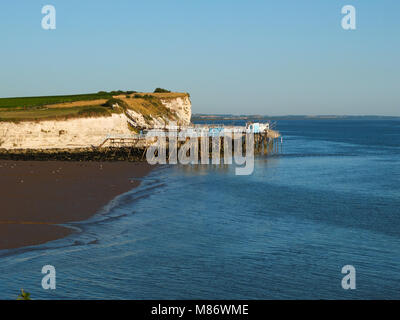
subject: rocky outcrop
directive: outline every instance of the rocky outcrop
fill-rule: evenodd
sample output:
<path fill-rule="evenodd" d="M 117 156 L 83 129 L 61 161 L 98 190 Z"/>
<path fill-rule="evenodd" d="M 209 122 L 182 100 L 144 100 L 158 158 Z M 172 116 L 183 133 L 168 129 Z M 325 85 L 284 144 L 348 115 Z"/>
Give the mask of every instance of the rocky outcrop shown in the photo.
<path fill-rule="evenodd" d="M 172 98 L 171 97 L 163 98 L 157 98 L 165 112 L 160 112 L 157 114 L 153 114 L 149 113 L 143 114 L 136 110 L 134 100 L 123 97 L 118 97 L 124 104 L 128 106 L 124 111 L 129 120 L 129 122 L 134 127 L 149 129 L 154 128 L 162 128 L 168 126 L 171 121 L 182 126 L 186 126 L 190 124 L 191 118 L 191 102 L 188 94 L 181 94 L 181 96 Z"/>
<path fill-rule="evenodd" d="M 181 122 L 180 125 L 186 125 L 190 124 L 192 112 L 191 111 L 191 103 L 190 98 L 191 97 L 187 96 L 185 97 L 181 97 L 173 99 L 160 99 L 164 106 L 171 110 L 171 111 L 175 112 L 178 117 L 180 122 Z"/>

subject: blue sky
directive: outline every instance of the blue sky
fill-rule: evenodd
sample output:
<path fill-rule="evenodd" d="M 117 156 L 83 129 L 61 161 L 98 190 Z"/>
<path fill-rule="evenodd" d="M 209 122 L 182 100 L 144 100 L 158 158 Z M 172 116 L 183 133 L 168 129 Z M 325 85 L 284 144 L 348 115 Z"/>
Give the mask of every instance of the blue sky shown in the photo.
<path fill-rule="evenodd" d="M 188 0 L 130 1 L 21 0 L 17 1 L 2 1 L 0 5 L 1 68 L 0 79 L 0 97 L 79 93 L 126 89 L 148 92 L 158 86 L 173 90 L 191 92 L 194 113 L 219 113 L 281 115 L 286 114 L 359 114 L 400 115 L 400 0 L 388 0 L 288 0 L 262 1 Z M 54 5 L 57 11 L 57 30 L 48 31 L 41 29 L 41 8 L 48 3 Z M 347 32 L 341 28 L 341 7 L 349 4 L 355 6 L 357 13 L 357 30 Z"/>

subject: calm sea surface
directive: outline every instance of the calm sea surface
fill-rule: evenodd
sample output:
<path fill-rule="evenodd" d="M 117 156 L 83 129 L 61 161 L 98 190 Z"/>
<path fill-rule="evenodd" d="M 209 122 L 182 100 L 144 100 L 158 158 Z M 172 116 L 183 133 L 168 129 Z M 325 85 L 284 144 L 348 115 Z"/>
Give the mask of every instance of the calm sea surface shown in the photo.
<path fill-rule="evenodd" d="M 0 251 L 0 299 L 15 299 L 20 287 L 29 291 L 33 298 L 76 299 L 290 299 L 308 298 L 315 299 L 359 298 L 400 299 L 400 121 L 366 121 L 295 120 L 278 122 L 278 128 L 284 136 L 283 154 L 256 159 L 255 170 L 252 176 L 235 176 L 233 167 L 209 167 L 177 166 L 158 168 L 144 179 L 140 187 L 116 199 L 89 221 L 72 224 L 79 232 L 69 237 L 40 246 L 12 251 Z M 46 264 L 54 265 L 57 272 L 57 290 L 47 292 L 41 288 L 42 268 Z M 356 269 L 357 289 L 345 291 L 341 287 L 343 265 L 353 265 Z"/>

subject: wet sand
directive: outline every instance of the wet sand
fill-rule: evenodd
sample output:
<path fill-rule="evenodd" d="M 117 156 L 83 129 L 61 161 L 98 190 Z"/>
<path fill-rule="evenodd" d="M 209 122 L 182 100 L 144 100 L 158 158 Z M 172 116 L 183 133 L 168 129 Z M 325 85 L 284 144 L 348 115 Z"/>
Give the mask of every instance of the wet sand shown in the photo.
<path fill-rule="evenodd" d="M 126 192 L 139 185 L 139 181 L 135 180 L 144 176 L 150 172 L 151 166 L 146 163 L 118 162 L 85 162 L 37 161 L 0 161 L 0 198 L 1 202 L 0 217 L 0 250 L 16 248 L 24 246 L 40 244 L 69 235 L 74 230 L 56 225 L 62 223 L 85 220 L 92 216 L 100 209 L 118 195 Z"/>

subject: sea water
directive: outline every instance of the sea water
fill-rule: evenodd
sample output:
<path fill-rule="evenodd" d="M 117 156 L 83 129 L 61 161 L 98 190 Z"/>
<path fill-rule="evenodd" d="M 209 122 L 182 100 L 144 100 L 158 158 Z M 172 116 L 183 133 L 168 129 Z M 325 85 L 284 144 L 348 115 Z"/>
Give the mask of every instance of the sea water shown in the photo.
<path fill-rule="evenodd" d="M 42 245 L 14 250 L 0 250 L 0 299 L 15 299 L 22 287 L 35 299 L 362 299 L 400 299 L 400 124 L 399 120 L 278 120 L 278 128 L 283 136 L 283 148 L 279 154 L 256 158 L 254 174 L 247 176 L 236 176 L 233 166 L 161 166 L 143 179 L 140 187 L 118 197 L 88 221 L 68 224 L 78 232 L 65 238 Z M 41 285 L 42 277 L 41 270 L 44 265 L 53 265 L 56 269 L 56 290 L 44 290 Z M 341 283 L 344 276 L 341 272 L 344 265 L 352 265 L 356 270 L 356 290 L 343 290 Z"/>

